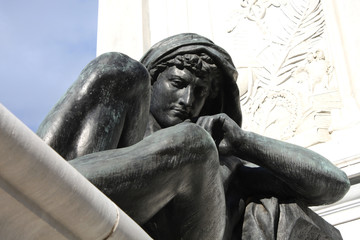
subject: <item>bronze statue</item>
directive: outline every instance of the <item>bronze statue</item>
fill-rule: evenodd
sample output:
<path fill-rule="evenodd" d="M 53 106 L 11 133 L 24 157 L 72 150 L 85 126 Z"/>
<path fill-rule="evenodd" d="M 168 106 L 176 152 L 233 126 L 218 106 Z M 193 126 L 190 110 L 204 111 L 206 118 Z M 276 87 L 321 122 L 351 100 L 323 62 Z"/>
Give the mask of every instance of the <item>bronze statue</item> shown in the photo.
<path fill-rule="evenodd" d="M 187 33 L 170 37 L 153 46 L 139 62 L 119 53 L 106 53 L 90 62 L 64 96 L 51 111 L 39 128 L 37 134 L 156 239 L 300 239 L 301 234 L 338 239 L 340 235 L 335 229 L 309 210 L 307 206 L 331 203 L 342 198 L 349 188 L 349 181 L 346 175 L 325 158 L 316 153 L 298 146 L 261 136 L 241 129 L 241 114 L 238 89 L 236 85 L 237 72 L 228 53 L 208 39 L 196 34 Z"/>

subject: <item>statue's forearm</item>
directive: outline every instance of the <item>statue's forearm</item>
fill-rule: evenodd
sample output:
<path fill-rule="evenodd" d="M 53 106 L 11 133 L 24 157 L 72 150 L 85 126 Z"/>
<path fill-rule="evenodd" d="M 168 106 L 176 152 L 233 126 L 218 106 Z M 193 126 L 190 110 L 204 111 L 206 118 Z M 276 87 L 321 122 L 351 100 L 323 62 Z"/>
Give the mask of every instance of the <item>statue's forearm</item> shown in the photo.
<path fill-rule="evenodd" d="M 237 140 L 235 146 L 237 156 L 247 161 L 252 162 L 269 170 L 286 184 L 300 196 L 304 200 L 309 204 L 323 204 L 333 202 L 340 199 L 348 191 L 349 185 L 349 181 L 345 173 L 336 167 L 324 157 L 310 150 L 291 144 L 258 135 L 254 133 L 241 130 L 238 134 Z"/>

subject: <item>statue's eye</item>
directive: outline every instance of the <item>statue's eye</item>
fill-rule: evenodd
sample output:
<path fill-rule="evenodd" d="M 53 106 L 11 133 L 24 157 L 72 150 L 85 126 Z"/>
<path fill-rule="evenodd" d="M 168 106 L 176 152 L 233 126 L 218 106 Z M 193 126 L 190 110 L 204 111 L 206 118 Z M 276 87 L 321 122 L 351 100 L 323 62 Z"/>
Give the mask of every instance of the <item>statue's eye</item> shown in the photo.
<path fill-rule="evenodd" d="M 182 88 L 186 87 L 186 84 L 182 79 L 178 78 L 174 78 L 170 79 L 171 84 L 175 87 L 178 88 Z"/>

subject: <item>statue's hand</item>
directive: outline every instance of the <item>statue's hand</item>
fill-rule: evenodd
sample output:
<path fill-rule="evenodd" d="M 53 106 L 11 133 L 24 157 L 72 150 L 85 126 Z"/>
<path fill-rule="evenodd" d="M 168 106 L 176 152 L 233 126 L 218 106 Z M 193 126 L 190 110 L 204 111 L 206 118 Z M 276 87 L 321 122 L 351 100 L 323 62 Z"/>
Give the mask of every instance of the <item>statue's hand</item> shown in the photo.
<path fill-rule="evenodd" d="M 197 120 L 197 124 L 204 128 L 208 132 L 210 133 L 214 140 L 218 148 L 220 154 L 225 155 L 233 155 L 234 151 L 235 143 L 239 142 L 240 136 L 242 130 L 230 117 L 223 113 L 211 116 L 202 116 Z"/>

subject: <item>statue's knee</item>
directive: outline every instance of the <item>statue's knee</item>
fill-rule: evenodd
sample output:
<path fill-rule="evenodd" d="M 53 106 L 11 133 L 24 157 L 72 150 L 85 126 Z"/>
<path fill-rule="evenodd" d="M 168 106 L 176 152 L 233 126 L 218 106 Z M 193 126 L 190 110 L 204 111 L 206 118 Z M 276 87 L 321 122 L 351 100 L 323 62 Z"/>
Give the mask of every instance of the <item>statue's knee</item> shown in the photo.
<path fill-rule="evenodd" d="M 199 163 L 209 165 L 213 165 L 217 167 L 219 163 L 218 158 L 218 153 L 217 148 L 210 134 L 198 125 L 191 123 L 185 123 L 181 124 L 183 128 L 182 130 L 185 135 L 186 142 L 189 144 L 188 148 L 191 153 L 197 155 L 197 161 L 195 164 Z"/>
<path fill-rule="evenodd" d="M 219 168 L 220 166 L 217 148 L 211 136 L 204 129 L 197 125 L 192 123 L 184 123 L 180 124 L 183 135 L 186 140 L 184 146 L 183 153 L 187 163 L 183 169 L 186 169 L 186 174 L 183 176 L 187 176 L 185 183 L 187 187 L 182 189 L 196 194 L 192 196 L 194 196 L 201 193 L 201 189 L 205 189 L 209 184 L 213 184 L 219 180 Z"/>
<path fill-rule="evenodd" d="M 129 96 L 136 95 L 150 90 L 150 79 L 149 74 L 145 67 L 139 62 L 121 53 L 115 52 L 108 52 L 110 53 L 105 53 L 92 60 L 84 69 L 81 73 L 79 79 L 81 85 L 91 89 L 86 89 L 89 91 L 108 94 L 119 94 Z"/>

